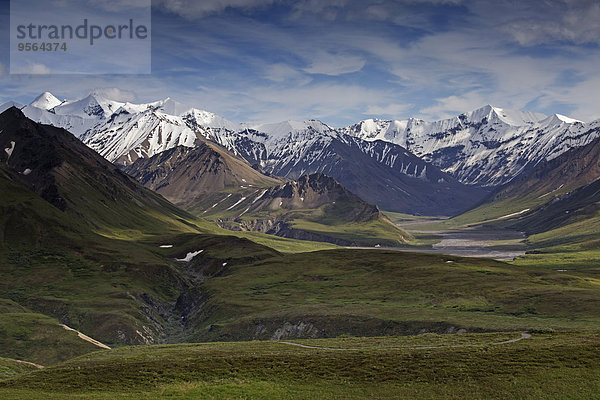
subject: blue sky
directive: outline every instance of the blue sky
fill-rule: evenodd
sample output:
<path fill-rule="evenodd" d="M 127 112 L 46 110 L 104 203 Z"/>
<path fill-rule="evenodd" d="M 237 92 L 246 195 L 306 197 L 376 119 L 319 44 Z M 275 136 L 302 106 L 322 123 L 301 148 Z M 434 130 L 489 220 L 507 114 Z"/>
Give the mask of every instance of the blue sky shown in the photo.
<path fill-rule="evenodd" d="M 233 121 L 272 122 L 289 119 L 319 119 L 333 126 L 343 126 L 370 117 L 402 119 L 412 117 L 434 120 L 474 109 L 489 103 L 501 107 L 567 115 L 586 121 L 600 118 L 600 2 L 588 0 L 543 0 L 527 1 L 505 0 L 300 0 L 154 0 L 152 15 L 152 75 L 8 75 L 8 2 L 3 2 L 0 14 L 4 50 L 0 59 L 0 100 L 27 102 L 46 89 L 66 99 L 82 97 L 92 90 L 100 89 L 121 100 L 144 102 L 167 97 L 220 114 Z M 95 0 L 107 7 L 115 7 L 124 0 Z"/>

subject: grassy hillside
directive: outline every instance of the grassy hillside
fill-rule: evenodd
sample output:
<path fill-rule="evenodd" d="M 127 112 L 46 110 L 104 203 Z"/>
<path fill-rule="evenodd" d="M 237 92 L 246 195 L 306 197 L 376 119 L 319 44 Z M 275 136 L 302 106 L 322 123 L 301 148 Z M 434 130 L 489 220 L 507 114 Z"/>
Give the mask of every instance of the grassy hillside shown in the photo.
<path fill-rule="evenodd" d="M 43 174 L 23 175 L 22 168 L 37 159 L 27 148 L 17 147 L 13 155 L 20 164 L 0 164 L 0 356 L 50 365 L 91 353 L 47 369 L 31 372 L 31 365 L 0 358 L 0 374 L 15 378 L 0 382 L 0 398 L 68 398 L 76 393 L 84 398 L 228 397 L 305 398 L 426 397 L 495 397 L 560 398 L 572 393 L 588 398 L 598 393 L 599 364 L 595 350 L 600 342 L 600 286 L 597 277 L 597 217 L 585 191 L 575 199 L 583 204 L 566 217 L 559 199 L 540 213 L 545 224 L 528 223 L 529 229 L 538 229 L 529 241 L 540 249 L 536 265 L 528 265 L 527 257 L 518 266 L 490 260 L 376 250 L 350 250 L 245 232 L 229 232 L 179 209 L 136 183 L 75 142 L 72 149 L 63 131 L 50 130 L 60 145 L 41 155 L 51 160 Z M 334 234 L 341 238 L 362 237 L 371 244 L 384 244 L 399 232 L 385 219 L 386 226 L 352 220 L 355 203 L 341 203 L 331 211 L 334 200 L 330 198 L 314 209 L 295 208 L 288 223 L 307 232 Z M 340 349 L 299 348 L 279 343 L 227 343 L 196 345 L 155 346 L 164 342 L 292 339 L 311 338 L 305 345 Z M 155 345 L 102 351 L 60 326 L 61 322 L 109 345 L 140 344 Z M 534 338 L 499 345 L 527 330 L 534 331 Z M 572 268 L 564 268 L 565 260 L 552 259 L 557 253 L 575 256 Z M 46 128 L 22 122 L 33 134 L 44 135 Z M 347 336 L 396 336 L 419 333 L 415 337 L 351 338 Z M 510 218 L 495 218 L 487 223 L 514 223 Z M 281 206 L 282 196 L 272 197 Z M 459 332 L 464 335 L 436 335 Z"/>
<path fill-rule="evenodd" d="M 20 360 L 27 361 L 46 366 L 58 363 L 92 351 L 100 350 L 100 348 L 78 337 L 76 332 L 69 331 L 60 326 L 58 321 L 44 315 L 32 313 L 2 313 L 0 317 L 0 356 Z"/>
<path fill-rule="evenodd" d="M 557 269 L 575 270 L 595 276 L 600 272 L 600 265 L 598 261 L 600 257 L 600 213 L 595 212 L 585 217 L 575 215 L 560 226 L 530 235 L 527 240 L 528 245 L 531 249 L 528 254 L 515 260 L 516 265 L 529 265 Z"/>
<path fill-rule="evenodd" d="M 18 360 L 9 359 L 0 357 L 0 380 L 9 378 L 31 372 L 40 369 L 36 365 Z"/>
<path fill-rule="evenodd" d="M 329 337 L 347 334 L 358 336 L 412 334 L 427 332 L 454 332 L 460 329 L 471 331 L 510 330 L 550 327 L 556 329 L 576 328 L 596 329 L 600 321 L 600 287 L 587 275 L 534 268 L 519 267 L 489 260 L 371 250 L 334 250 L 306 254 L 282 255 L 255 262 L 250 265 L 232 265 L 203 284 L 202 288 L 208 297 L 205 305 L 206 319 L 194 325 L 192 340 L 268 339 L 282 337 Z"/>
<path fill-rule="evenodd" d="M 408 398 L 456 399 L 473 398 L 497 399 L 516 398 L 552 399 L 563 398 L 600 398 L 600 363 L 596 351 L 600 341 L 598 334 L 574 333 L 549 334 L 535 333 L 531 338 L 512 343 L 496 344 L 520 337 L 520 332 L 471 335 L 423 335 L 416 337 L 392 338 L 329 339 L 295 342 L 323 348 L 303 348 L 275 342 L 214 343 L 208 344 L 131 347 L 93 353 L 63 364 L 0 382 L 0 396 L 5 399 L 69 399 L 75 397 L 83 399 L 148 399 L 165 398 L 194 399 L 251 398 L 255 399 Z"/>

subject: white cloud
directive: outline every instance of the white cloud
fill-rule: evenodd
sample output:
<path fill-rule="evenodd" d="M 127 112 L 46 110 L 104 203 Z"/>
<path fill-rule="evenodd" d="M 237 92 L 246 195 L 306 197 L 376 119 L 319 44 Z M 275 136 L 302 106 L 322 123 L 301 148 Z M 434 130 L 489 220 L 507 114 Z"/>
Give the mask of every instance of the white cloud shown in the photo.
<path fill-rule="evenodd" d="M 269 65 L 265 68 L 265 78 L 271 81 L 279 83 L 296 83 L 301 85 L 309 83 L 312 80 L 296 69 L 286 64 L 277 63 Z"/>
<path fill-rule="evenodd" d="M 520 44 L 524 46 L 530 46 L 549 43 L 556 41 L 565 41 L 577 44 L 590 43 L 600 43 L 600 4 L 596 1 L 582 0 L 554 1 L 541 2 L 537 7 L 525 7 L 519 18 L 507 21 L 501 26 L 501 30 L 509 34 Z M 515 3 L 500 5 L 506 7 L 514 7 Z M 520 9 L 524 5 L 516 5 Z"/>
<path fill-rule="evenodd" d="M 360 71 L 366 63 L 365 59 L 357 56 L 340 54 L 334 54 L 325 52 L 321 52 L 314 55 L 310 66 L 304 69 L 305 72 L 312 74 L 321 74 L 335 76 Z"/>
<path fill-rule="evenodd" d="M 43 64 L 39 63 L 31 63 L 26 66 L 21 67 L 17 70 L 10 72 L 17 74 L 25 74 L 42 75 L 46 75 L 51 73 L 51 69 L 47 66 Z"/>
<path fill-rule="evenodd" d="M 208 15 L 222 12 L 229 8 L 249 9 L 271 5 L 276 0 L 156 0 L 155 4 L 167 11 L 188 19 L 202 18 Z"/>

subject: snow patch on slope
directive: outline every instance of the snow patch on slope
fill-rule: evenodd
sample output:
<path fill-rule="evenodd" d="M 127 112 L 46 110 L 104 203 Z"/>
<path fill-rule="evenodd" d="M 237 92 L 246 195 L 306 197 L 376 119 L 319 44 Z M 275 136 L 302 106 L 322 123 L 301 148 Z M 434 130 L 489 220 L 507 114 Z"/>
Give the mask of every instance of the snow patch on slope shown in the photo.
<path fill-rule="evenodd" d="M 186 256 L 185 257 L 180 259 L 176 259 L 176 261 L 185 262 L 189 262 L 195 257 L 204 251 L 205 250 L 200 250 L 198 251 L 192 252 L 188 252 Z"/>
<path fill-rule="evenodd" d="M 7 163 L 8 161 L 12 155 L 13 152 L 15 148 L 16 143 L 13 141 L 11 141 L 11 147 L 9 148 L 5 148 L 5 152 L 8 154 Z"/>

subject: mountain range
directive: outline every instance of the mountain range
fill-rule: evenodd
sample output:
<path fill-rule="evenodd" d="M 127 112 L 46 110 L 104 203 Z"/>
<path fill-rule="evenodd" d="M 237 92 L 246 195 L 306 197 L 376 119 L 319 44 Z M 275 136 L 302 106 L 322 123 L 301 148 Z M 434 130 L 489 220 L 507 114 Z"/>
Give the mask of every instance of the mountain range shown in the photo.
<path fill-rule="evenodd" d="M 241 207 L 264 188 L 319 172 L 333 178 L 361 199 L 388 211 L 422 215 L 457 215 L 479 204 L 498 188 L 524 176 L 571 149 L 587 145 L 600 135 L 600 121 L 585 123 L 558 114 L 549 116 L 488 106 L 444 120 L 429 122 L 416 119 L 386 121 L 371 119 L 343 128 L 333 128 L 317 120 L 293 121 L 265 124 L 245 124 L 235 123 L 213 113 L 186 106 L 169 99 L 142 104 L 115 101 L 93 92 L 78 101 L 62 101 L 47 91 L 22 108 L 23 113 L 33 120 L 70 130 L 86 144 L 109 161 L 133 174 L 147 186 L 197 214 L 207 214 L 207 202 L 219 202 L 224 196 Z M 238 187 L 239 193 L 223 192 L 226 185 Z M 15 104 L 7 102 L 0 110 Z M 187 153 L 184 148 L 199 150 Z"/>
<path fill-rule="evenodd" d="M 112 162 L 124 166 L 178 146 L 193 147 L 207 141 L 214 142 L 263 172 L 289 179 L 296 179 L 305 174 L 322 173 L 332 177 L 363 199 L 390 211 L 430 215 L 455 215 L 470 208 L 482 200 L 492 188 L 505 183 L 574 147 L 582 146 L 599 136 L 600 122 L 596 121 L 587 124 L 561 115 L 545 116 L 541 114 L 507 110 L 489 106 L 446 120 L 427 122 L 414 118 L 400 121 L 366 120 L 345 128 L 333 128 L 319 121 L 288 121 L 271 124 L 238 124 L 212 113 L 186 106 L 169 99 L 143 104 L 136 104 L 114 101 L 95 92 L 77 101 L 61 101 L 49 93 L 43 93 L 30 104 L 22 107 L 24 114 L 36 121 L 68 129 L 90 147 Z"/>

